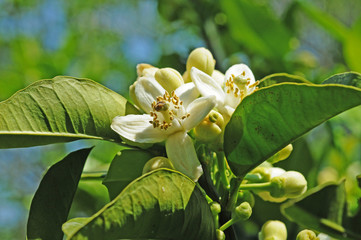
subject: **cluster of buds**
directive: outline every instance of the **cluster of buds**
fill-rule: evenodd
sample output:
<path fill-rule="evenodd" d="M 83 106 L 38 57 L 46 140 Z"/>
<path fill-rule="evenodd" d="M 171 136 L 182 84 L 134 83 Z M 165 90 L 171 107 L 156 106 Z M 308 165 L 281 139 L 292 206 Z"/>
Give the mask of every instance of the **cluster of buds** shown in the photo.
<path fill-rule="evenodd" d="M 200 142 L 208 144 L 212 147 L 222 146 L 224 129 L 238 105 L 249 95 L 258 89 L 259 81 L 255 81 L 252 71 L 244 64 L 237 64 L 232 66 L 223 74 L 215 69 L 215 61 L 210 51 L 204 48 L 197 48 L 190 53 L 186 65 L 186 70 L 183 74 L 172 68 L 159 68 L 146 64 L 138 64 L 137 69 L 138 78 L 130 88 L 130 96 L 133 102 L 144 115 L 131 115 L 115 117 L 111 128 L 127 140 L 139 143 L 150 143 L 165 142 L 165 146 L 167 157 L 156 157 L 149 160 L 143 168 L 143 174 L 161 168 L 175 169 L 185 174 L 195 181 L 202 175 L 203 171 L 193 144 L 191 137 Z M 232 218 L 217 230 L 217 239 L 225 239 L 224 230 L 236 222 L 247 220 L 251 216 L 254 203 L 252 191 L 266 201 L 279 202 L 302 195 L 307 190 L 307 182 L 301 173 L 293 171 L 286 171 L 281 168 L 274 167 L 271 165 L 289 157 L 293 149 L 291 144 L 289 144 L 247 175 L 240 186 L 235 188 L 234 201 L 227 211 L 232 211 Z M 260 240 L 280 240 L 287 239 L 287 232 L 286 227 L 281 221 L 268 221 L 263 226 L 259 236 Z M 217 156 L 218 174 L 226 190 L 229 186 L 229 179 L 226 173 L 226 166 L 225 157 L 217 151 L 213 153 Z M 218 203 L 213 202 L 210 206 L 218 229 L 218 215 L 221 209 Z M 298 239 L 314 239 L 308 232 L 300 234 Z"/>
<path fill-rule="evenodd" d="M 282 202 L 289 198 L 295 198 L 300 196 L 306 192 L 307 188 L 307 181 L 301 173 L 294 171 L 286 171 L 282 168 L 274 167 L 268 163 L 263 165 L 256 168 L 246 175 L 246 184 L 241 185 L 240 189 L 247 190 L 251 190 L 264 200 L 272 202 Z"/>

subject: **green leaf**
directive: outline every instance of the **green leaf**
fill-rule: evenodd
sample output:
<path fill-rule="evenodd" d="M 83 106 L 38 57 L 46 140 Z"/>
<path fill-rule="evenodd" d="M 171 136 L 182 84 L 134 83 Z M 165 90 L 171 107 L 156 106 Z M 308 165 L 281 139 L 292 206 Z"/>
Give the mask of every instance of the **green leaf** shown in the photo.
<path fill-rule="evenodd" d="M 129 185 L 112 201 L 97 213 L 85 221 L 82 219 L 79 221 L 71 220 L 63 225 L 63 230 L 69 239 L 80 239 L 84 240 L 99 239 L 117 239 L 128 238 L 135 239 L 144 238 L 167 239 L 215 239 L 215 234 L 216 230 L 214 224 L 212 214 L 205 198 L 192 180 L 178 172 L 170 170 L 161 169 L 149 173 L 137 179 Z"/>
<path fill-rule="evenodd" d="M 299 76 L 285 73 L 276 73 L 267 76 L 260 80 L 258 87 L 261 88 L 269 86 L 276 84 L 285 82 L 304 83 L 312 83 Z"/>
<path fill-rule="evenodd" d="M 73 152 L 68 155 L 61 161 L 51 166 L 43 178 L 35 194 L 31 204 L 27 228 L 27 235 L 28 239 L 32 239 L 55 240 L 63 238 L 63 233 L 61 229 L 62 224 L 67 220 L 68 215 L 81 175 L 85 162 L 92 148 L 88 148 Z"/>
<path fill-rule="evenodd" d="M 125 187 L 135 179 L 142 175 L 142 170 L 146 162 L 154 156 L 148 152 L 140 150 L 134 150 L 130 149 L 121 151 L 120 155 L 115 157 L 110 165 L 109 170 L 106 176 L 103 181 L 103 184 L 108 188 L 110 199 L 114 199 Z"/>
<path fill-rule="evenodd" d="M 237 108 L 232 117 L 225 130 L 224 147 L 227 159 L 232 171 L 238 176 L 242 176 L 284 147 L 313 128 L 332 117 L 344 111 L 361 104 L 361 90 L 355 87 L 332 84 L 317 85 L 311 84 L 282 83 L 263 88 L 246 97 Z M 339 75 L 344 77 L 347 75 Z"/>
<path fill-rule="evenodd" d="M 48 144 L 58 142 L 64 142 L 82 139 L 98 139 L 119 140 L 119 136 L 109 128 L 113 118 L 118 115 L 124 115 L 135 110 L 133 106 L 124 98 L 118 94 L 91 80 L 68 77 L 56 77 L 51 80 L 45 80 L 39 81 L 16 93 L 8 99 L 0 103 L 0 148 L 25 147 Z"/>
<path fill-rule="evenodd" d="M 302 198 L 289 201 L 281 205 L 281 211 L 289 220 L 293 221 L 306 228 L 325 233 L 338 239 L 351 240 L 361 240 L 361 235 L 358 234 L 342 226 L 342 219 L 346 195 L 344 181 L 339 184 L 328 184 L 316 187 L 305 194 Z"/>
<path fill-rule="evenodd" d="M 334 75 L 329 78 L 322 83 L 323 84 L 340 84 L 357 87 L 357 88 L 361 88 L 361 76 L 359 73 L 353 72 L 346 72 L 348 73 L 343 73 Z"/>

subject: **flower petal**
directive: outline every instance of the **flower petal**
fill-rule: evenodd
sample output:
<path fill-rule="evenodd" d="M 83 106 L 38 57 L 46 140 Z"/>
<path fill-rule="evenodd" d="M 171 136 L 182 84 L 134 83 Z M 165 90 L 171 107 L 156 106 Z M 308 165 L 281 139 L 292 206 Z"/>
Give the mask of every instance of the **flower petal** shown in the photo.
<path fill-rule="evenodd" d="M 210 76 L 194 67 L 193 67 L 190 74 L 192 80 L 195 84 L 198 90 L 201 94 L 201 95 L 205 97 L 212 96 L 216 99 L 217 103 L 217 105 L 222 105 L 224 102 L 225 94 L 219 84 L 211 77 Z"/>
<path fill-rule="evenodd" d="M 241 98 L 239 96 L 237 97 L 232 93 L 228 94 L 226 94 L 225 101 L 225 105 L 231 106 L 231 107 L 235 109 L 239 104 L 241 102 Z"/>
<path fill-rule="evenodd" d="M 185 118 L 182 124 L 183 128 L 187 131 L 191 130 L 193 128 L 199 124 L 208 114 L 215 106 L 214 96 L 210 96 L 208 97 L 202 97 L 195 100 L 187 107 L 186 112 L 189 113 L 189 117 Z"/>
<path fill-rule="evenodd" d="M 243 64 L 235 64 L 228 69 L 225 74 L 225 79 L 228 80 L 231 76 L 232 75 L 237 76 L 243 74 L 243 71 L 245 74 L 245 78 L 249 78 L 251 84 L 255 83 L 255 78 L 251 70 L 247 65 Z M 253 92 L 255 87 L 254 87 L 250 89 L 248 89 L 248 94 L 252 92 Z"/>
<path fill-rule="evenodd" d="M 183 103 L 184 106 L 187 106 L 200 95 L 199 91 L 198 90 L 193 82 L 189 82 L 189 83 L 184 84 L 179 87 L 175 90 L 175 95 L 178 96 Z"/>
<path fill-rule="evenodd" d="M 168 137 L 165 144 L 166 150 L 168 157 L 171 161 L 175 169 L 183 173 L 189 177 L 194 181 L 197 181 L 199 177 L 203 174 L 203 170 L 199 161 L 191 139 L 186 132 L 181 131 L 173 134 Z"/>
<path fill-rule="evenodd" d="M 134 142 L 145 143 L 154 143 L 164 141 L 171 132 L 169 131 L 162 130 L 158 128 L 153 128 L 152 124 L 148 122 L 154 119 L 148 114 L 144 114 L 142 115 L 134 115 L 118 116 L 114 118 L 111 127 L 113 130 L 123 137 Z"/>
<path fill-rule="evenodd" d="M 223 87 L 224 83 L 225 75 L 221 72 L 217 70 L 214 70 L 211 77 L 222 87 Z"/>
<path fill-rule="evenodd" d="M 135 94 L 137 99 L 140 106 L 145 112 L 149 113 L 152 109 L 151 104 L 155 101 L 158 96 L 163 96 L 165 92 L 165 89 L 152 77 L 140 77 L 135 86 Z"/>

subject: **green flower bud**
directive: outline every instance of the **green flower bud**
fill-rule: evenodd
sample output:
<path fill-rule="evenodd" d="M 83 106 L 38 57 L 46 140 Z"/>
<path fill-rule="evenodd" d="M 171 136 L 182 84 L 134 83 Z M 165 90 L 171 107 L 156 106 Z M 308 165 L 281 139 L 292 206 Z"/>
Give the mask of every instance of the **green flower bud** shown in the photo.
<path fill-rule="evenodd" d="M 170 93 L 176 89 L 184 83 L 183 79 L 180 73 L 174 69 L 170 68 L 163 68 L 158 70 L 157 70 L 155 74 L 155 78 L 160 84 L 164 89 Z"/>
<path fill-rule="evenodd" d="M 264 223 L 260 232 L 259 233 L 259 240 L 287 240 L 287 230 L 285 225 L 283 222 L 276 220 L 270 220 L 265 223 Z"/>
<path fill-rule="evenodd" d="M 272 197 L 281 198 L 281 197 L 294 198 L 299 196 L 303 194 L 307 189 L 307 182 L 303 175 L 301 173 L 294 171 L 287 171 L 281 175 L 273 178 L 271 179 L 271 183 L 273 187 L 270 193 Z"/>
<path fill-rule="evenodd" d="M 272 164 L 273 164 L 286 159 L 289 157 L 293 149 L 293 147 L 291 143 L 284 148 L 282 149 L 278 152 L 268 159 L 266 160 L 269 162 Z"/>
<path fill-rule="evenodd" d="M 195 48 L 190 54 L 187 61 L 186 66 L 187 71 L 190 72 L 191 68 L 195 67 L 200 70 L 211 76 L 214 70 L 215 66 L 215 61 L 213 57 L 211 52 L 208 49 L 204 48 Z"/>
<path fill-rule="evenodd" d="M 213 215 L 217 215 L 221 212 L 221 208 L 220 204 L 216 202 L 212 202 L 211 204 L 210 202 L 210 208 Z"/>
<path fill-rule="evenodd" d="M 195 127 L 194 131 L 194 135 L 196 139 L 203 142 L 208 143 L 215 141 L 219 137 L 220 137 L 223 131 L 224 124 L 224 120 L 222 115 L 216 111 L 212 110 L 207 116 L 200 124 Z"/>
<path fill-rule="evenodd" d="M 217 229 L 216 232 L 216 239 L 219 240 L 225 240 L 226 238 L 226 237 L 223 231 L 219 229 Z"/>
<path fill-rule="evenodd" d="M 190 76 L 189 71 L 185 71 L 182 76 L 184 83 L 188 83 L 193 81 L 192 80 Z"/>
<path fill-rule="evenodd" d="M 268 182 L 273 178 L 282 174 L 285 173 L 285 170 L 281 168 L 275 167 L 268 167 L 258 166 L 260 167 L 256 167 L 253 171 L 252 169 L 251 174 L 259 174 L 260 178 L 259 180 L 255 181 L 249 181 L 252 182 Z"/>
<path fill-rule="evenodd" d="M 252 208 L 248 202 L 243 202 L 233 210 L 232 215 L 232 219 L 235 221 L 242 220 L 246 220 L 251 216 L 252 212 Z"/>
<path fill-rule="evenodd" d="M 151 159 L 144 165 L 143 169 L 142 174 L 144 174 L 151 171 L 156 169 L 163 168 L 174 169 L 174 167 L 170 160 L 167 158 L 159 156 L 158 156 Z"/>
<path fill-rule="evenodd" d="M 296 236 L 296 240 L 318 240 L 319 238 L 318 239 L 316 235 L 313 231 L 305 229 L 298 233 L 297 238 Z"/>

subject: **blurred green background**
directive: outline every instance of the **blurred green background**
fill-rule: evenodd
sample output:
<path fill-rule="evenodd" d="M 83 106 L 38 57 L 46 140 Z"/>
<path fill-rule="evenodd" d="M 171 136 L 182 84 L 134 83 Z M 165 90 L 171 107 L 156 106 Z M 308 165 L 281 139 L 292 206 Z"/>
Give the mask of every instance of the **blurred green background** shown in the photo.
<path fill-rule="evenodd" d="M 361 0 L 342 1 L 338 0 L 305 1 L 283 0 L 224 0 L 220 1 L 212 0 L 158 0 L 86 1 L 46 0 L 0 0 L 0 101 L 5 100 L 17 91 L 38 80 L 61 75 L 67 75 L 92 79 L 127 97 L 128 87 L 136 78 L 136 64 L 144 62 L 160 67 L 173 67 L 183 73 L 187 56 L 192 49 L 203 46 L 211 50 L 217 62 L 216 68 L 224 72 L 230 65 L 241 62 L 249 65 L 257 79 L 276 72 L 285 72 L 299 75 L 318 84 L 333 74 L 348 71 L 361 71 Z M 73 150 L 86 146 L 98 144 L 86 166 L 86 170 L 99 171 L 106 170 L 112 154 L 119 148 L 111 144 L 80 141 L 72 143 L 22 149 L 0 150 L 0 239 L 24 239 L 28 211 L 32 197 L 46 168 Z M 361 195 L 352 179 L 361 172 L 361 108 L 358 107 L 341 115 L 322 125 L 295 143 L 292 158 L 279 166 L 301 171 L 307 176 L 310 186 L 329 180 L 338 179 L 345 176 L 349 179 L 348 184 L 349 201 L 353 207 L 350 211 L 355 211 L 357 198 Z M 98 181 L 86 181 L 81 183 L 72 212 L 74 216 L 90 215 L 96 211 L 108 200 L 107 193 Z M 256 211 L 254 215 L 255 231 L 265 216 Z"/>

